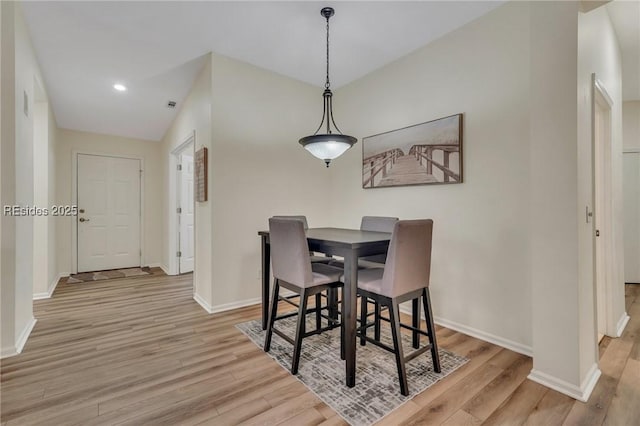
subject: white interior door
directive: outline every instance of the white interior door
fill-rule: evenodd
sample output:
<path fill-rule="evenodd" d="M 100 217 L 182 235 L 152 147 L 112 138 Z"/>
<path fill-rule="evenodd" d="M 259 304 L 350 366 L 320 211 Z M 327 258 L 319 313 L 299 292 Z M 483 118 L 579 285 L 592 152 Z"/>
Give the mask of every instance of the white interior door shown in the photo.
<path fill-rule="evenodd" d="M 611 129 L 610 125 L 611 109 L 596 91 L 596 98 L 594 104 L 593 130 L 594 134 L 594 192 L 595 218 L 594 222 L 595 228 L 595 264 L 596 298 L 597 332 L 599 341 L 606 334 L 607 316 L 607 292 L 608 284 L 612 279 L 610 274 L 611 260 L 611 183 L 610 179 L 611 173 Z"/>
<path fill-rule="evenodd" d="M 78 272 L 94 271 L 141 266 L 141 239 L 140 160 L 103 156 L 79 154 L 77 168 L 77 191 L 78 215 L 76 219 L 78 244 Z"/>
<path fill-rule="evenodd" d="M 180 157 L 181 170 L 180 175 L 179 205 L 180 209 L 179 218 L 179 249 L 180 253 L 179 262 L 179 273 L 183 273 L 192 272 L 194 268 L 194 165 L 193 156 L 186 154 L 181 154 Z"/>
<path fill-rule="evenodd" d="M 624 154 L 623 172 L 624 224 L 624 250 L 625 272 L 624 277 L 626 283 L 640 283 L 640 153 L 634 152 Z"/>

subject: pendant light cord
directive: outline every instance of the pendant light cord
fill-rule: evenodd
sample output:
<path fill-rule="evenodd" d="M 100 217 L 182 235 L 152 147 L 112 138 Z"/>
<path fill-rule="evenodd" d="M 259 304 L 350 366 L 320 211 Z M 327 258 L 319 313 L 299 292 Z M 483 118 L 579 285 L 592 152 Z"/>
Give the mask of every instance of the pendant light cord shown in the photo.
<path fill-rule="evenodd" d="M 327 17 L 326 20 L 326 73 L 326 78 L 325 89 L 329 89 L 330 87 L 329 72 L 329 17 Z"/>

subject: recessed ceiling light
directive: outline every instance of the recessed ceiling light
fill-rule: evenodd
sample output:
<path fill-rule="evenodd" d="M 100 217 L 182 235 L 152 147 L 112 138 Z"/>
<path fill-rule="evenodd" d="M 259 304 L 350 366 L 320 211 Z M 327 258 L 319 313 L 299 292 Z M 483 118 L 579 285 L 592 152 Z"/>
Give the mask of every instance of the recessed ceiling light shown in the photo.
<path fill-rule="evenodd" d="M 126 86 L 122 85 L 124 84 L 116 83 L 118 84 L 114 84 L 113 87 L 115 90 L 123 92 L 127 90 Z"/>

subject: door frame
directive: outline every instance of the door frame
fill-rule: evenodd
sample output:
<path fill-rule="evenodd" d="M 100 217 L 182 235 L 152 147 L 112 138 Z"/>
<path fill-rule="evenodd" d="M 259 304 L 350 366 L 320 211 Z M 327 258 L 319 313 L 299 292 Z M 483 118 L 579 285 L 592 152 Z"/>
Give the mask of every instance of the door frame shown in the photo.
<path fill-rule="evenodd" d="M 598 268 L 599 264 L 597 250 L 598 243 L 596 238 L 601 239 L 604 253 L 600 263 L 604 269 L 604 281 L 602 289 L 602 309 L 604 317 L 604 335 L 617 337 L 616 320 L 613 316 L 614 274 L 614 264 L 612 257 L 614 243 L 613 238 L 613 196 L 613 171 L 612 167 L 613 151 L 613 142 L 612 123 L 613 101 L 602 83 L 593 72 L 592 79 L 591 120 L 592 158 L 592 192 L 594 219 L 592 223 L 593 267 L 593 284 L 595 332 L 595 348 L 597 356 L 599 327 L 598 314 L 599 293 L 598 282 Z M 599 158 L 598 151 L 596 129 L 596 119 L 598 106 L 608 111 L 605 130 L 606 134 L 605 146 L 600 151 L 605 154 L 605 158 Z M 598 177 L 596 173 L 597 166 L 601 170 L 600 174 L 605 177 L 604 189 L 600 191 L 604 196 L 601 202 L 596 197 L 596 186 Z M 596 237 L 596 221 L 600 226 L 601 236 Z M 601 215 L 602 220 L 597 216 Z M 598 211 L 599 206 L 602 211 Z"/>
<path fill-rule="evenodd" d="M 176 254 L 179 249 L 179 234 L 178 215 L 176 209 L 179 207 L 178 194 L 180 182 L 180 175 L 177 170 L 179 162 L 179 155 L 192 144 L 191 148 L 195 157 L 195 150 L 196 138 L 194 129 L 186 138 L 182 139 L 182 142 L 170 152 L 169 165 L 169 201 L 168 205 L 170 209 L 168 225 L 169 225 L 169 242 L 168 247 L 169 251 L 168 256 L 169 262 L 168 269 L 169 267 L 168 275 L 179 275 L 179 260 Z M 194 207 L 194 236 L 196 233 L 195 205 Z M 195 271 L 195 259 L 196 255 L 194 245 L 194 273 Z"/>
<path fill-rule="evenodd" d="M 146 261 L 145 240 L 145 212 L 144 205 L 145 195 L 144 191 L 145 185 L 145 171 L 144 158 L 140 156 L 130 155 L 125 155 L 101 152 L 82 150 L 72 150 L 72 158 L 71 162 L 72 176 L 71 182 L 72 186 L 71 197 L 71 205 L 77 206 L 78 202 L 78 155 L 92 155 L 97 156 L 139 160 L 140 162 L 140 206 L 140 248 L 141 252 L 140 259 L 140 266 L 145 266 Z M 78 225 L 77 216 L 72 216 L 73 222 L 71 228 L 71 273 L 74 274 L 78 272 Z"/>

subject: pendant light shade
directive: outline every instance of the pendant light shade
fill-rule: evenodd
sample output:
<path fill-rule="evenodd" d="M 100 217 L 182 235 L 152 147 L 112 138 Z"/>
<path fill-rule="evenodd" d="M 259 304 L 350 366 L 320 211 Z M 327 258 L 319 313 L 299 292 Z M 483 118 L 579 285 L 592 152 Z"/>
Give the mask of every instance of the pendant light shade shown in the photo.
<path fill-rule="evenodd" d="M 326 161 L 328 166 L 329 161 L 338 157 L 348 150 L 353 145 L 357 142 L 356 138 L 351 136 L 339 134 L 318 134 L 302 138 L 299 142 L 313 155 L 318 158 Z"/>
<path fill-rule="evenodd" d="M 328 168 L 331 161 L 341 155 L 347 150 L 357 143 L 357 139 L 352 136 L 342 134 L 335 123 L 332 110 L 332 93 L 330 89 L 329 68 L 329 18 L 335 14 L 334 8 L 326 7 L 321 10 L 321 15 L 325 17 L 326 21 L 327 38 L 326 51 L 326 76 L 325 89 L 323 93 L 324 105 L 322 121 L 314 134 L 300 139 L 299 143 L 313 155 L 318 158 L 323 160 Z M 318 133 L 323 129 L 325 133 Z"/>

